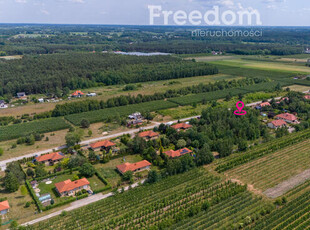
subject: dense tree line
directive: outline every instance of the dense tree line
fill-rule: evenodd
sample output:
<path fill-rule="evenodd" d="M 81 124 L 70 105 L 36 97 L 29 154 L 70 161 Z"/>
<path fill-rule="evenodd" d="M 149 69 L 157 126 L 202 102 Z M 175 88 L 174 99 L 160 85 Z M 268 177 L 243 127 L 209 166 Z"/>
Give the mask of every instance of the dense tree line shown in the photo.
<path fill-rule="evenodd" d="M 177 97 L 183 95 L 194 94 L 206 92 L 209 92 L 243 86 L 257 84 L 257 83 L 269 81 L 269 79 L 257 78 L 246 78 L 246 79 L 227 81 L 224 80 L 213 83 L 195 85 L 173 90 L 169 90 L 163 93 L 156 93 L 152 95 L 141 95 L 133 96 L 129 95 L 127 96 L 122 96 L 111 98 L 106 101 L 92 100 L 87 100 L 83 101 L 60 104 L 56 105 L 55 109 L 49 115 L 56 117 L 59 116 L 96 110 L 131 104 L 136 104 L 149 101 L 160 100 L 167 98 Z"/>
<path fill-rule="evenodd" d="M 189 61 L 183 61 L 180 59 L 169 56 L 160 56 L 142 57 L 105 54 L 67 53 L 69 54 L 60 54 L 37 56 L 39 57 L 26 56 L 22 59 L 18 60 L 0 60 L 1 71 L 0 74 L 0 97 L 7 94 L 14 95 L 18 92 L 26 92 L 27 94 L 46 93 L 56 93 L 61 95 L 63 90 L 68 93 L 69 89 L 86 88 L 103 85 L 109 85 L 161 80 L 167 79 L 188 77 L 218 73 L 216 67 L 203 63 L 196 63 Z"/>

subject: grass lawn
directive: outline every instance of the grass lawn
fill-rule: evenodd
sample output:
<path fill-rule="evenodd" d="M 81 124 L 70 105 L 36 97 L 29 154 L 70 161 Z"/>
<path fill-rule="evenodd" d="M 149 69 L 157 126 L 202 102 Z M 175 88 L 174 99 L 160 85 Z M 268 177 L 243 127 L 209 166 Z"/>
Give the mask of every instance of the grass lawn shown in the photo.
<path fill-rule="evenodd" d="M 107 163 L 103 164 L 99 164 L 95 165 L 95 168 L 108 180 L 112 187 L 118 186 L 117 185 L 117 183 L 121 180 L 121 176 L 116 170 L 116 166 L 126 162 L 133 163 L 143 160 L 141 156 L 139 155 L 129 155 L 125 157 L 125 162 L 123 161 L 123 157 L 120 157 L 112 160 Z"/>
<path fill-rule="evenodd" d="M 2 223 L 4 223 L 10 220 L 16 220 L 19 222 L 23 222 L 23 218 L 28 218 L 34 215 L 36 211 L 36 209 L 35 204 L 31 204 L 30 207 L 26 208 L 24 207 L 27 201 L 28 202 L 32 202 L 32 199 L 29 194 L 25 195 L 26 196 L 22 195 L 20 189 L 16 192 L 12 193 L 7 193 L 1 185 L 0 190 L 0 197 L 7 197 L 10 206 L 9 213 L 6 215 L 2 221 Z M 4 226 L 1 228 L 0 226 L 0 229 L 7 229 L 9 226 L 9 224 Z"/>

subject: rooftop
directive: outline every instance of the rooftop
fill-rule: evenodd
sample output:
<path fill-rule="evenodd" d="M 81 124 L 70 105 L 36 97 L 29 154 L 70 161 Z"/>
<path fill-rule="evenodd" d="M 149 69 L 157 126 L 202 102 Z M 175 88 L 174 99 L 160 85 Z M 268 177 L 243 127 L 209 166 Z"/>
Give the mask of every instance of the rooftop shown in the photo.
<path fill-rule="evenodd" d="M 185 123 L 179 123 L 170 127 L 173 127 L 171 128 L 178 129 L 187 129 L 192 127 L 193 126 Z"/>
<path fill-rule="evenodd" d="M 128 171 L 135 171 L 135 170 L 149 166 L 151 166 L 151 163 L 146 160 L 144 160 L 139 162 L 133 163 L 129 163 L 127 162 L 123 164 L 119 165 L 116 166 L 118 170 L 122 172 L 123 173 L 124 173 Z"/>
<path fill-rule="evenodd" d="M 145 131 L 138 134 L 140 138 L 141 137 L 148 137 L 150 138 L 155 137 L 160 135 L 158 133 L 151 130 L 149 131 Z"/>
<path fill-rule="evenodd" d="M 62 193 L 63 192 L 67 192 L 72 190 L 76 188 L 82 187 L 83 186 L 91 184 L 89 182 L 86 178 L 83 178 L 72 182 L 69 178 L 68 180 L 62 182 L 56 183 L 55 186 L 57 188 L 58 192 Z"/>
<path fill-rule="evenodd" d="M 0 202 L 0 211 L 2 211 L 6 210 L 10 208 L 9 204 L 7 200 Z"/>
<path fill-rule="evenodd" d="M 94 143 L 90 144 L 90 147 L 94 149 L 95 148 L 105 147 L 105 148 L 117 145 L 115 143 L 109 140 L 103 140 L 105 141 L 101 141 Z"/>
<path fill-rule="evenodd" d="M 36 157 L 36 159 L 39 163 L 40 162 L 51 160 L 54 161 L 63 159 L 65 156 L 60 152 L 54 152 L 52 153 Z"/>
<path fill-rule="evenodd" d="M 168 156 L 172 158 L 179 157 L 188 153 L 192 153 L 192 151 L 191 150 L 187 148 L 184 148 L 179 150 L 173 151 L 175 150 L 169 150 L 165 152 L 164 153 Z"/>

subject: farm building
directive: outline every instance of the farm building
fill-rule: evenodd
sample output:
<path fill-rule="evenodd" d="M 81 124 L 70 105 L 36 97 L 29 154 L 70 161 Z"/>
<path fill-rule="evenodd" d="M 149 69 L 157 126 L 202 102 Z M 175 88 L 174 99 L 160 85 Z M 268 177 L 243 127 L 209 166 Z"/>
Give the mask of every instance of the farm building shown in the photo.
<path fill-rule="evenodd" d="M 45 164 L 52 165 L 56 162 L 57 162 L 61 161 L 64 157 L 65 158 L 64 154 L 60 152 L 55 152 L 48 154 L 39 156 L 34 159 L 37 161 Z"/>
<path fill-rule="evenodd" d="M 185 123 L 179 123 L 171 126 L 172 128 L 177 130 L 178 131 L 182 130 L 186 130 L 192 127 L 192 125 Z"/>
<path fill-rule="evenodd" d="M 149 131 L 145 131 L 138 134 L 139 137 L 149 140 L 151 140 L 155 139 L 159 137 L 159 133 L 155 132 L 151 130 Z"/>
<path fill-rule="evenodd" d="M 108 151 L 116 145 L 115 143 L 109 140 L 103 140 L 105 141 L 101 141 L 94 143 L 90 144 L 90 149 L 95 150 L 93 151 L 98 150 L 103 150 Z"/>
<path fill-rule="evenodd" d="M 59 194 L 61 197 L 66 196 L 73 196 L 78 192 L 84 189 L 86 190 L 90 190 L 90 185 L 89 187 L 90 182 L 85 178 L 80 179 L 75 181 L 72 181 L 69 179 L 65 181 L 60 182 L 55 184 L 56 190 Z"/>
<path fill-rule="evenodd" d="M 10 208 L 9 204 L 7 200 L 0 202 L 0 214 L 3 215 L 7 214 L 9 212 L 9 208 Z"/>
<path fill-rule="evenodd" d="M 192 152 L 191 150 L 187 148 L 184 148 L 179 150 L 173 151 L 175 150 L 169 150 L 165 152 L 164 152 L 168 157 L 172 158 L 176 158 Z"/>
<path fill-rule="evenodd" d="M 287 127 L 287 123 L 283 120 L 275 120 L 273 121 L 269 123 L 268 122 L 268 127 L 274 129 L 282 128 L 283 127 Z"/>
<path fill-rule="evenodd" d="M 297 118 L 294 114 L 286 113 L 282 113 L 284 114 L 280 114 L 276 116 L 276 119 L 283 120 L 288 123 L 292 123 L 295 124 L 299 123 Z"/>
<path fill-rule="evenodd" d="M 136 172 L 141 171 L 148 170 L 150 168 L 151 164 L 151 163 L 146 160 L 141 161 L 136 163 L 127 163 L 127 162 L 123 164 L 119 165 L 116 166 L 117 170 L 122 174 L 126 173 L 128 171 Z"/>

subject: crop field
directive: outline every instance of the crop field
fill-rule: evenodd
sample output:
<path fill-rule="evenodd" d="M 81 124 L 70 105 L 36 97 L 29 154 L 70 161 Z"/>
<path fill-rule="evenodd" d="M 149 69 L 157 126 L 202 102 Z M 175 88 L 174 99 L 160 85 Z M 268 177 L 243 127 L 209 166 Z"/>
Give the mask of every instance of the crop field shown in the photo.
<path fill-rule="evenodd" d="M 206 101 L 219 100 L 217 99 L 225 98 L 229 93 L 233 96 L 235 96 L 239 94 L 240 93 L 244 93 L 249 92 L 239 88 L 234 88 L 232 89 L 218 90 L 218 91 L 203 93 L 174 98 L 169 99 L 169 101 L 176 103 L 183 106 L 185 105 L 189 105 L 195 103 L 199 103 L 205 100 Z"/>
<path fill-rule="evenodd" d="M 283 207 L 275 211 L 274 211 L 263 220 L 257 222 L 257 223 L 253 229 L 258 230 L 267 230 L 271 229 L 280 230 L 288 229 L 303 230 L 310 230 L 310 191 L 308 190 L 283 206 Z M 300 192 L 298 187 L 296 191 Z M 307 185 L 309 189 L 309 182 Z M 301 188 L 305 186 L 303 185 Z"/>
<path fill-rule="evenodd" d="M 230 182 L 223 182 L 219 179 L 209 174 L 203 169 L 199 168 L 183 174 L 169 177 L 155 184 L 138 187 L 126 193 L 117 195 L 68 213 L 66 216 L 60 216 L 52 218 L 44 222 L 33 225 L 31 229 L 86 229 L 90 228 L 95 229 L 147 229 L 153 226 L 162 229 L 169 227 L 179 222 L 188 217 L 194 218 L 197 215 L 204 215 L 203 205 L 207 202 L 210 206 L 208 212 L 214 218 L 205 219 L 204 226 L 216 226 L 215 222 L 223 217 L 227 216 L 227 221 L 225 221 L 225 225 L 237 224 L 244 221 L 245 215 L 235 215 L 244 213 L 255 216 L 258 219 L 264 217 L 260 214 L 270 205 L 259 198 L 252 195 L 246 191 L 246 187 Z"/>
<path fill-rule="evenodd" d="M 30 122 L 5 126 L 0 127 L 0 141 L 3 141 L 17 138 L 19 137 L 28 135 L 32 133 L 44 133 L 56 131 L 69 128 L 71 126 L 62 118 L 51 118 L 47 119 L 44 119 L 36 121 L 32 121 Z"/>
<path fill-rule="evenodd" d="M 288 147 L 280 150 L 274 153 L 250 162 L 241 166 L 235 168 L 226 172 L 230 177 L 240 179 L 242 182 L 253 185 L 256 188 L 263 190 L 273 187 L 278 184 L 300 173 L 305 170 L 310 168 L 310 139 L 302 142 Z"/>
<path fill-rule="evenodd" d="M 243 68 L 259 69 L 266 70 L 278 70 L 291 72 L 296 73 L 310 73 L 310 68 L 304 65 L 298 65 L 293 63 L 291 64 L 287 64 L 279 62 L 280 63 L 272 62 L 260 61 L 254 60 L 237 59 L 233 59 L 229 60 L 219 61 L 209 62 L 215 64 L 217 63 L 232 66 L 240 66 Z"/>
<path fill-rule="evenodd" d="M 160 101 L 156 101 L 146 102 L 138 104 L 134 104 L 130 105 L 104 109 L 93 111 L 76 114 L 65 116 L 65 120 L 66 119 L 75 125 L 78 126 L 80 125 L 82 120 L 86 119 L 90 121 L 90 123 L 94 123 L 106 120 L 106 119 L 113 118 L 118 114 L 120 116 L 126 116 L 130 114 L 138 111 L 140 112 L 155 111 L 163 109 L 172 108 L 178 106 L 176 104 L 169 101 L 165 101 L 164 100 Z"/>
<path fill-rule="evenodd" d="M 249 150 L 241 155 L 237 154 L 234 154 L 228 157 L 221 159 L 217 162 L 215 162 L 216 170 L 218 172 L 224 172 L 234 168 L 267 155 L 276 152 L 276 151 L 307 140 L 310 138 L 310 130 L 307 130 L 291 134 L 277 139 L 264 144 L 265 145 L 260 145 Z"/>
<path fill-rule="evenodd" d="M 240 88 L 236 88 L 221 90 L 216 91 L 191 95 L 168 99 L 170 101 L 178 104 L 183 106 L 188 105 L 190 105 L 194 103 L 200 103 L 203 101 L 209 101 L 221 99 L 226 97 L 227 95 L 236 96 L 241 93 L 242 94 L 256 92 L 260 91 L 273 90 L 279 83 L 283 88 L 283 86 L 288 85 L 290 85 L 284 82 L 272 81 L 274 82 L 265 82 L 257 84 L 247 86 Z"/>

